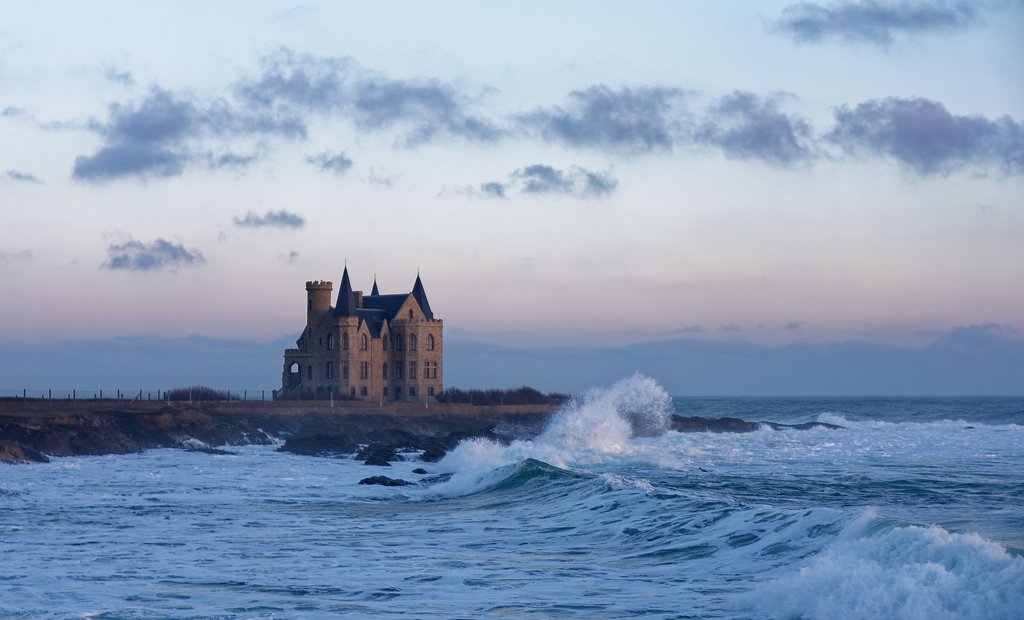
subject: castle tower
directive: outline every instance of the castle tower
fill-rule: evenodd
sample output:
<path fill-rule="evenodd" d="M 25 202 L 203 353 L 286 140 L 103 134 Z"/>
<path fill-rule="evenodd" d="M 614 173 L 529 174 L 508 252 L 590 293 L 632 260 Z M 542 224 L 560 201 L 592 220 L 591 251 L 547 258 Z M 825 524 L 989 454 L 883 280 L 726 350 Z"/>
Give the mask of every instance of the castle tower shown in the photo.
<path fill-rule="evenodd" d="M 306 281 L 307 299 L 307 324 L 310 324 L 313 317 L 321 315 L 330 309 L 331 305 L 331 293 L 333 286 L 331 282 L 327 281 Z"/>

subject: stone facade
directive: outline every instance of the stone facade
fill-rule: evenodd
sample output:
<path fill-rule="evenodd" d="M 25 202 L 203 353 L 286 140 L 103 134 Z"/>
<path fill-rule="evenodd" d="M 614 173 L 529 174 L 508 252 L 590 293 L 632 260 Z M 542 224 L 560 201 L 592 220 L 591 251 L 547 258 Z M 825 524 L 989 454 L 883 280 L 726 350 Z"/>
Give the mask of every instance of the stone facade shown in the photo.
<path fill-rule="evenodd" d="M 411 293 L 392 295 L 379 295 L 375 281 L 371 295 L 352 290 L 346 267 L 335 306 L 331 305 L 332 283 L 325 281 L 307 281 L 307 323 L 294 349 L 285 349 L 281 396 L 307 396 L 320 392 L 364 400 L 409 401 L 431 401 L 443 391 L 443 321 L 434 318 L 418 275 Z"/>

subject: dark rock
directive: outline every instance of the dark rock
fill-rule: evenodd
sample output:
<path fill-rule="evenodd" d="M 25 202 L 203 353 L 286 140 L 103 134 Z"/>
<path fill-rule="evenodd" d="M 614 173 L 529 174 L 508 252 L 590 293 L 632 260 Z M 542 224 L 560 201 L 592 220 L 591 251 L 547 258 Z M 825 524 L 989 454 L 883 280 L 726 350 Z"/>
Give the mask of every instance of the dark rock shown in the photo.
<path fill-rule="evenodd" d="M 384 476 L 373 476 L 360 480 L 359 484 L 364 485 L 379 485 L 392 487 L 395 486 L 407 486 L 415 484 L 401 479 L 395 479 Z"/>
<path fill-rule="evenodd" d="M 766 426 L 774 430 L 788 429 L 807 430 L 813 428 L 824 428 L 833 430 L 844 429 L 841 426 L 818 422 L 811 422 L 794 425 L 781 424 L 767 421 L 757 422 L 748 422 L 740 419 L 728 417 L 718 418 L 684 417 L 674 414 L 670 416 L 669 429 L 681 432 L 712 432 L 716 433 L 731 432 L 750 432 L 758 430 L 762 426 Z"/>
<path fill-rule="evenodd" d="M 401 449 L 405 449 L 414 450 L 419 449 L 420 442 L 416 435 L 404 430 L 396 429 L 390 429 L 374 430 L 367 433 L 366 437 L 371 444 L 379 444 L 396 450 Z"/>
<path fill-rule="evenodd" d="M 176 447 L 186 451 L 201 452 L 214 455 L 236 455 L 236 453 L 214 448 L 201 441 L 191 437 L 186 436 L 179 439 Z"/>
<path fill-rule="evenodd" d="M 365 465 L 391 467 L 391 464 L 385 459 L 378 456 L 371 456 L 365 459 L 364 464 Z"/>
<path fill-rule="evenodd" d="M 412 473 L 419 474 L 425 474 L 429 473 L 425 470 L 421 468 L 417 468 L 413 470 L 412 469 Z"/>
<path fill-rule="evenodd" d="M 395 448 L 380 444 L 370 444 L 361 450 L 356 454 L 355 459 L 366 461 L 371 459 L 380 460 L 387 462 L 391 462 L 404 460 L 405 459 L 397 454 Z"/>
<path fill-rule="evenodd" d="M 319 456 L 335 456 L 341 454 L 350 454 L 356 451 L 358 447 L 348 436 L 336 434 L 316 433 L 312 435 L 299 437 L 289 437 L 278 451 L 287 452 L 304 455 Z"/>
<path fill-rule="evenodd" d="M 50 461 L 45 455 L 29 447 L 18 444 L 4 443 L 0 443 L 0 462 L 13 463 L 26 463 L 31 462 L 46 463 Z"/>

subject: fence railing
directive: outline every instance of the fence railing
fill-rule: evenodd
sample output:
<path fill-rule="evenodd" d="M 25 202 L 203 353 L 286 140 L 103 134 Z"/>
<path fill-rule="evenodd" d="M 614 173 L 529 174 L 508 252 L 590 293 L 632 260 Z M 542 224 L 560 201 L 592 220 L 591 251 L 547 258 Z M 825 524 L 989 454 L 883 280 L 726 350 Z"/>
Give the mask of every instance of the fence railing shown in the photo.
<path fill-rule="evenodd" d="M 189 389 L 157 390 L 133 390 L 105 389 L 101 390 L 91 389 L 81 390 L 23 389 L 12 389 L 0 388 L 0 400 L 80 400 L 197 402 L 208 401 L 269 401 L 274 399 L 275 390 L 219 390 L 214 393 L 199 390 L 192 394 Z"/>

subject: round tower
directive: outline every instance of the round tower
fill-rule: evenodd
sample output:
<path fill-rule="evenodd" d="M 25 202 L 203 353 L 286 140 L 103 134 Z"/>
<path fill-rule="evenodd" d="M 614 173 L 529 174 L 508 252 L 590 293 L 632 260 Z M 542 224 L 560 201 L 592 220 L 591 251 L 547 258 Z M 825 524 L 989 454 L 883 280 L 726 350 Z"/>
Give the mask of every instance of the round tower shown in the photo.
<path fill-rule="evenodd" d="M 331 307 L 331 294 L 333 286 L 331 282 L 327 281 L 306 281 L 307 299 L 307 312 L 308 318 L 328 311 Z"/>

